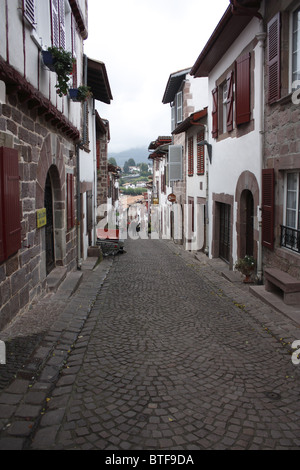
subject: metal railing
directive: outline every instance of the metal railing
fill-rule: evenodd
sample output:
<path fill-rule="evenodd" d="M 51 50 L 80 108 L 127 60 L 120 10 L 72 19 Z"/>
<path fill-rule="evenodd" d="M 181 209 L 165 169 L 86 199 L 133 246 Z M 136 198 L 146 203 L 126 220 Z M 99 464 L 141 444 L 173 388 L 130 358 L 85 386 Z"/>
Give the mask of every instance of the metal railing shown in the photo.
<path fill-rule="evenodd" d="M 289 249 L 295 252 L 300 253 L 300 230 L 295 229 L 281 225 L 281 247 L 284 247 Z"/>

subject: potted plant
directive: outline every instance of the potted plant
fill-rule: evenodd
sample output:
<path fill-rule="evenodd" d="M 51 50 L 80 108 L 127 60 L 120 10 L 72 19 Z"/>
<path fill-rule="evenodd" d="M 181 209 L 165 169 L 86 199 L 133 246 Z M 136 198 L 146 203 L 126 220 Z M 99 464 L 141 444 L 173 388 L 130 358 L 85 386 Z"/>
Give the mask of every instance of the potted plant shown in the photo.
<path fill-rule="evenodd" d="M 235 264 L 235 269 L 240 272 L 245 276 L 244 282 L 250 282 L 251 276 L 252 275 L 254 271 L 256 266 L 256 262 L 253 256 L 246 255 L 244 258 L 240 258 Z"/>
<path fill-rule="evenodd" d="M 69 94 L 71 99 L 76 102 L 81 102 L 85 101 L 89 98 L 93 96 L 93 95 L 90 88 L 84 85 L 82 85 L 77 88 L 73 88 L 69 89 Z"/>
<path fill-rule="evenodd" d="M 72 56 L 71 52 L 66 51 L 62 48 L 53 47 L 49 47 L 46 51 L 42 51 L 43 59 L 44 63 L 51 71 L 55 71 L 57 75 L 57 84 L 55 85 L 57 89 L 57 94 L 61 97 L 67 95 L 68 89 L 68 85 L 70 77 L 73 71 L 73 65 L 75 60 Z"/>

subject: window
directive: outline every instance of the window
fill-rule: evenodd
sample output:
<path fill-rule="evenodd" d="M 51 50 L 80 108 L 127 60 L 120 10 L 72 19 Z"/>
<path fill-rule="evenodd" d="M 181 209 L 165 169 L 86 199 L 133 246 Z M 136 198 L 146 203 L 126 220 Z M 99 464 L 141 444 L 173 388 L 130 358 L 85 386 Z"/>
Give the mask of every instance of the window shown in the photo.
<path fill-rule="evenodd" d="M 291 59 L 292 65 L 292 89 L 294 90 L 300 87 L 300 83 L 294 83 L 300 80 L 300 7 L 292 14 L 292 61 Z"/>
<path fill-rule="evenodd" d="M 249 122 L 251 113 L 250 108 L 250 62 L 251 56 L 249 52 L 239 58 L 236 62 L 236 91 L 235 89 L 236 97 L 236 124 L 239 125 Z"/>
<path fill-rule="evenodd" d="M 177 103 L 177 124 L 181 122 L 182 122 L 183 118 L 183 99 L 182 92 L 181 92 L 177 93 L 176 101 Z"/>
<path fill-rule="evenodd" d="M 213 138 L 217 138 L 218 136 L 218 87 L 216 87 L 216 88 L 212 90 L 212 136 Z"/>
<path fill-rule="evenodd" d="M 223 128 L 222 130 L 224 134 L 227 130 L 227 90 L 228 92 L 227 85 L 227 81 L 225 81 L 222 86 L 222 92 L 223 98 L 222 102 L 223 106 L 223 120 L 222 118 L 223 124 Z"/>
<path fill-rule="evenodd" d="M 23 0 L 23 12 L 24 16 L 33 27 L 35 24 L 35 0 Z"/>
<path fill-rule="evenodd" d="M 274 245 L 274 169 L 263 169 L 262 172 L 262 238 L 263 236 L 262 242 L 263 246 L 273 251 Z"/>
<path fill-rule="evenodd" d="M 188 176 L 193 176 L 194 172 L 194 150 L 193 148 L 194 144 L 193 137 L 190 137 L 188 140 Z"/>
<path fill-rule="evenodd" d="M 299 253 L 300 253 L 300 172 L 291 172 L 286 174 L 286 178 L 285 211 L 284 218 L 285 224 L 282 228 L 281 233 L 281 246 L 283 246 Z"/>
<path fill-rule="evenodd" d="M 205 149 L 204 145 L 197 145 L 197 174 L 200 175 L 204 175 L 205 171 Z M 197 135 L 197 144 L 200 142 L 204 141 L 204 130 L 201 130 Z"/>
<path fill-rule="evenodd" d="M 17 252 L 21 247 L 21 233 L 20 210 L 19 179 L 19 171 L 18 152 L 13 149 L 2 147 L 0 147 L 0 224 L 0 262 L 4 261 Z"/>
<path fill-rule="evenodd" d="M 281 78 L 280 63 L 281 31 L 281 18 L 280 13 L 277 13 L 267 25 L 268 37 L 268 55 L 267 59 L 268 65 L 268 101 L 270 105 L 280 99 L 281 95 Z"/>
<path fill-rule="evenodd" d="M 175 110 L 175 105 L 176 104 L 172 103 L 171 108 L 171 129 L 172 133 L 174 131 L 176 126 L 175 114 L 176 108 Z"/>
<path fill-rule="evenodd" d="M 56 47 L 61 47 L 66 50 L 66 23 L 65 4 L 65 0 L 51 0 L 51 17 L 52 45 Z"/>

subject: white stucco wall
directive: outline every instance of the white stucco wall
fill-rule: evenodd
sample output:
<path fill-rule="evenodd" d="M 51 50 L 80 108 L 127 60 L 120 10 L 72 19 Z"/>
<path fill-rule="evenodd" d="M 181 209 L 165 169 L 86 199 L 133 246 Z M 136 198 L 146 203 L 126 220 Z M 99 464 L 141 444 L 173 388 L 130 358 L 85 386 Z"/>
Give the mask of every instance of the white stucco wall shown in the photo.
<path fill-rule="evenodd" d="M 254 130 L 245 135 L 238 138 L 230 136 L 230 132 L 228 137 L 218 141 L 212 138 L 211 133 L 209 131 L 209 140 L 212 145 L 212 165 L 210 165 L 209 184 L 209 217 L 210 221 L 209 232 L 210 247 L 209 251 L 211 257 L 211 245 L 213 237 L 213 206 L 212 197 L 214 193 L 230 195 L 235 198 L 235 193 L 238 180 L 240 176 L 244 171 L 248 171 L 254 174 L 259 185 L 261 176 L 261 166 L 260 143 L 259 113 L 262 105 L 261 100 L 259 82 L 256 76 L 260 74 L 261 65 L 257 60 L 259 44 L 254 48 L 254 55 L 253 59 L 254 67 L 254 108 L 251 118 L 254 119 Z M 258 19 L 254 18 L 222 58 L 212 71 L 209 77 L 209 100 L 210 98 L 208 120 L 210 130 L 212 129 L 212 90 L 216 87 L 216 82 L 222 74 L 226 71 L 252 42 L 260 31 L 260 24 Z M 232 249 L 233 263 L 237 258 L 237 234 L 236 230 L 237 214 L 237 201 L 234 202 L 233 219 Z M 257 218 L 255 222 L 257 225 Z"/>

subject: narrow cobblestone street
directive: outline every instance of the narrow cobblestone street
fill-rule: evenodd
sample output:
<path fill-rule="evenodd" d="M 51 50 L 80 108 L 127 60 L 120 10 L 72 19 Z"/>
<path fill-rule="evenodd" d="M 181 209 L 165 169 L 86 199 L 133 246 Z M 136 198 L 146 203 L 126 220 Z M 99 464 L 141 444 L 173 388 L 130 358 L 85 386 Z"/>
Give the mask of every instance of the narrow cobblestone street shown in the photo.
<path fill-rule="evenodd" d="M 67 328 L 51 360 L 52 374 L 47 368 L 31 383 L 27 377 L 19 378 L 0 393 L 0 449 L 11 448 L 33 449 L 154 450 L 275 449 L 300 449 L 300 367 L 292 363 L 290 342 L 300 338 L 300 330 L 298 325 L 265 305 L 246 291 L 235 286 L 217 273 L 205 261 L 201 262 L 168 241 L 126 240 L 126 253 L 113 259 L 101 288 L 93 284 L 100 281 L 96 269 L 89 281 L 96 293 L 87 318 L 81 318 L 82 327 L 72 328 Z M 82 285 L 70 301 L 69 314 L 85 301 L 88 294 L 87 285 Z M 68 350 L 67 338 L 72 346 Z"/>

